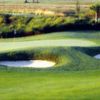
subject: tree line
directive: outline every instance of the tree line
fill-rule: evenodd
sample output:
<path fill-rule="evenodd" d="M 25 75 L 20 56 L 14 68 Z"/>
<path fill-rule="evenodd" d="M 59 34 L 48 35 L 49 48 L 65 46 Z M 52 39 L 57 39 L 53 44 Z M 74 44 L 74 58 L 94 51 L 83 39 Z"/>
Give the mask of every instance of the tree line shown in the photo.
<path fill-rule="evenodd" d="M 91 10 L 95 11 L 95 22 L 99 23 L 98 22 L 100 17 L 100 2 L 97 2 L 93 4 L 90 8 Z M 76 0 L 76 14 L 79 20 L 80 14 L 80 8 L 81 8 L 79 0 Z"/>

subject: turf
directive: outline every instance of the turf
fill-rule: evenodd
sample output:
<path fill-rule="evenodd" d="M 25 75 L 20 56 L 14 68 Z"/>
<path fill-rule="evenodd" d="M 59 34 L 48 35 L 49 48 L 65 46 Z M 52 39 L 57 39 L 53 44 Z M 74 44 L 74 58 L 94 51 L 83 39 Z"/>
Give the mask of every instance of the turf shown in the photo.
<path fill-rule="evenodd" d="M 0 99 L 3 100 L 40 100 L 53 100 L 51 99 L 58 100 L 99 100 L 100 98 L 100 94 L 99 96 L 100 90 L 100 71 L 93 71 L 81 72 L 75 71 L 77 72 L 31 72 L 33 73 L 27 72 L 0 72 Z"/>
<path fill-rule="evenodd" d="M 0 39 L 0 47 L 3 47 L 0 50 L 0 52 L 2 52 L 14 50 L 28 49 L 28 48 L 32 49 L 30 48 L 43 47 L 61 47 L 59 46 L 63 47 L 67 46 L 68 47 L 72 47 L 76 46 L 83 47 L 89 47 L 93 46 L 91 47 L 99 46 L 100 44 L 100 39 L 99 41 L 100 35 L 99 31 L 97 32 L 94 31 L 94 32 L 89 31 L 85 32 L 79 31 L 81 32 L 77 32 L 77 31 L 75 32 L 63 32 L 47 34 L 34 36 L 27 37 L 21 38 L 4 39 Z"/>
<path fill-rule="evenodd" d="M 0 53 L 0 60 L 29 60 L 34 59 L 38 60 L 36 59 L 45 60 L 50 60 L 56 62 L 56 65 L 53 67 L 44 69 L 24 68 L 12 68 L 4 66 L 0 68 L 2 70 L 9 70 L 9 71 L 13 70 L 20 71 L 20 70 L 25 71 L 29 71 L 33 70 L 32 71 L 38 70 L 42 71 L 40 70 L 58 71 L 76 71 L 81 70 L 79 71 L 85 70 L 83 71 L 90 70 L 97 70 L 95 69 L 99 70 L 100 68 L 100 64 L 99 60 L 96 59 L 92 56 L 87 54 L 87 52 L 84 52 L 84 48 L 83 50 L 77 50 L 77 48 L 75 47 L 66 47 L 68 48 L 64 47 L 63 48 L 61 47 L 56 47 L 50 48 L 52 47 L 48 47 L 44 48 L 37 48 L 22 50 L 17 51 L 15 50 L 16 51 L 11 51 L 3 53 Z M 88 50 L 91 51 L 91 50 L 92 49 Z"/>
<path fill-rule="evenodd" d="M 88 54 L 88 52 L 90 52 L 94 49 L 98 49 L 98 52 L 94 51 L 97 53 L 100 53 L 100 39 L 99 41 L 100 36 L 100 32 L 96 32 L 69 32 L 55 33 L 42 35 L 27 37 L 20 38 L 6 39 L 0 39 L 0 60 L 7 59 L 13 60 L 20 59 L 45 59 L 52 60 L 56 62 L 56 64 L 54 67 L 45 69 L 23 68 L 14 68 L 3 66 L 0 67 L 0 99 L 3 100 L 99 100 L 100 98 L 100 60 L 95 59 L 94 57 Z"/>
<path fill-rule="evenodd" d="M 66 32 L 58 32 L 52 33 L 48 34 L 50 33 L 37 35 L 24 37 L 16 38 L 9 38 L 5 39 L 7 38 L 3 39 L 1 37 L 0 42 L 14 42 L 12 41 L 19 42 L 25 41 L 40 40 L 46 40 L 50 39 L 48 40 L 53 39 L 53 40 L 56 39 L 85 39 L 94 41 L 98 40 L 99 42 L 97 43 L 100 43 L 100 39 L 99 41 L 100 35 L 100 31 L 70 31 Z"/>
<path fill-rule="evenodd" d="M 0 43 L 0 47 L 3 47 L 0 49 L 1 53 L 3 51 L 4 52 L 5 51 L 18 50 L 30 48 L 35 47 L 57 47 L 62 46 L 60 47 L 69 46 L 78 46 L 85 47 L 89 46 L 87 47 L 92 46 L 96 46 L 96 43 L 86 40 L 74 39 L 66 39 L 68 40 L 62 39 L 64 40 L 42 40 L 38 41 L 40 40 L 36 41 L 22 42 L 15 42 L 11 43 L 13 42 L 5 43 L 6 42 Z"/>
<path fill-rule="evenodd" d="M 56 64 L 53 68 L 47 69 L 22 68 L 13 68 L 5 66 L 0 66 L 0 100 L 99 100 L 100 98 L 100 60 L 98 60 L 93 57 L 95 55 L 89 55 L 88 52 L 93 53 L 91 52 L 95 50 L 93 49 L 99 49 L 92 54 L 100 53 L 100 31 L 93 31 L 95 32 L 89 31 L 78 31 L 74 32 L 67 32 L 53 33 L 35 36 L 26 37 L 9 39 L 0 39 L 0 60 L 7 59 L 5 60 L 11 59 L 9 60 L 32 59 L 45 59 L 52 60 L 56 62 Z M 76 2 L 71 1 L 67 0 L 41 0 L 39 4 L 34 4 L 30 3 L 23 6 L 23 0 L 0 0 L 0 4 L 3 5 L 10 4 L 15 5 L 22 5 L 21 7 L 28 7 L 32 6 L 37 7 L 45 7 L 59 10 L 63 9 L 62 11 L 69 8 L 72 9 L 71 7 L 73 3 L 75 7 Z M 88 4 L 92 4 L 91 0 L 80 0 L 80 3 L 86 6 Z"/>
<path fill-rule="evenodd" d="M 94 58 L 92 57 L 95 55 L 100 52 L 99 51 L 100 42 L 98 39 L 100 36 L 99 32 L 95 32 L 89 33 L 90 32 L 84 33 L 80 32 L 67 32 L 63 33 L 55 33 L 43 35 L 39 35 L 34 37 L 33 36 L 29 37 L 17 38 L 9 39 L 5 40 L 1 39 L 0 46 L 1 47 L 3 47 L 0 50 L 0 60 L 16 60 L 35 59 L 39 59 L 52 60 L 56 62 L 57 63 L 55 67 L 52 69 L 61 70 L 87 70 L 100 69 L 100 62 Z M 89 55 L 88 52 L 90 51 L 92 53 L 94 47 L 94 50 L 97 46 L 99 52 L 95 51 L 94 55 Z M 87 48 L 87 52 L 85 49 L 76 49 L 79 48 L 84 48 L 82 47 Z M 89 51 L 88 48 L 91 48 Z M 80 35 L 81 33 L 82 35 L 82 36 Z M 96 41 L 97 40 L 99 41 Z"/>

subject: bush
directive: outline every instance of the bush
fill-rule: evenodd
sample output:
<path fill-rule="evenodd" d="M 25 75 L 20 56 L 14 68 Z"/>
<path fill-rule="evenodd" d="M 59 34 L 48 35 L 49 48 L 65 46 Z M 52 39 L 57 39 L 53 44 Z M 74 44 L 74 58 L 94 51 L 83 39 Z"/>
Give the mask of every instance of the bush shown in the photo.
<path fill-rule="evenodd" d="M 71 29 L 83 29 L 85 27 L 87 30 L 88 28 L 89 27 L 91 30 L 93 27 L 95 28 L 92 24 L 94 25 L 93 20 L 92 20 L 90 15 L 88 14 L 84 14 L 86 15 L 81 14 L 80 17 L 80 19 L 78 19 L 75 17 L 66 17 L 50 16 L 32 16 L 34 17 L 26 16 L 20 16 L 4 15 L 0 15 L 0 36 L 3 37 L 11 37 L 18 36 L 16 37 L 22 36 L 38 34 L 42 33 L 55 32 L 60 31 L 64 31 L 69 29 L 73 30 Z M 79 25 L 84 25 L 82 26 Z M 88 27 L 86 26 L 88 25 Z"/>
<path fill-rule="evenodd" d="M 2 16 L 0 16 L 0 27 L 3 22 L 4 24 L 4 17 Z"/>

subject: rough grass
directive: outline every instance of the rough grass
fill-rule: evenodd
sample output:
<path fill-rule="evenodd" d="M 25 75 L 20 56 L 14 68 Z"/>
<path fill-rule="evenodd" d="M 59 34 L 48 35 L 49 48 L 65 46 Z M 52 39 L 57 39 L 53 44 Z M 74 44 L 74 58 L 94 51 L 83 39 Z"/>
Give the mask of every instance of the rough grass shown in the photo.
<path fill-rule="evenodd" d="M 26 11 L 28 13 L 34 9 L 41 9 L 39 10 L 43 9 L 44 11 L 44 9 L 52 11 L 51 10 L 58 12 L 74 11 L 75 11 L 76 7 L 76 1 L 74 0 L 73 1 L 71 0 L 72 1 L 66 0 L 42 0 L 38 2 L 40 3 L 28 3 L 26 4 L 22 1 L 24 0 L 6 0 L 8 1 L 4 0 L 6 1 L 1 2 L 3 1 L 0 2 L 1 5 L 0 6 L 1 10 L 0 8 L 0 13 L 6 13 L 4 12 L 9 13 L 11 13 L 13 11 L 17 13 L 19 12 L 23 12 L 24 15 Z M 85 11 L 89 10 L 90 6 L 94 3 L 90 0 L 88 1 L 86 0 L 84 1 L 80 0 L 81 10 L 87 12 Z"/>

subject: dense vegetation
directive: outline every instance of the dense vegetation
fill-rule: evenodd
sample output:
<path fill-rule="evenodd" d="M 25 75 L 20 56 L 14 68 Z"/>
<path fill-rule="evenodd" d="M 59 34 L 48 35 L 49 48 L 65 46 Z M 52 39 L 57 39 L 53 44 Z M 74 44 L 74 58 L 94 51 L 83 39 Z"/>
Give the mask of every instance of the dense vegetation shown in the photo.
<path fill-rule="evenodd" d="M 99 23 L 97 24 L 92 20 L 94 19 L 88 18 L 90 17 L 84 16 L 80 17 L 80 19 L 77 19 L 77 17 L 60 17 L 54 16 L 56 17 L 52 16 L 51 17 L 49 16 L 33 16 L 35 17 L 31 16 L 30 17 L 28 16 L 20 16 L 4 15 L 0 15 L 0 37 L 12 37 L 17 36 L 15 37 L 24 36 L 38 34 L 46 33 L 56 31 L 62 31 L 75 29 L 73 30 L 81 29 L 79 30 L 84 29 L 99 29 Z"/>

